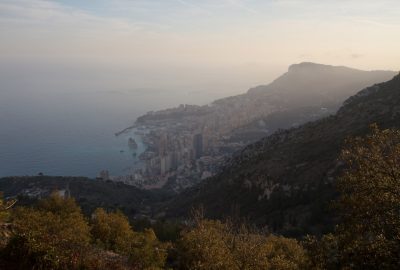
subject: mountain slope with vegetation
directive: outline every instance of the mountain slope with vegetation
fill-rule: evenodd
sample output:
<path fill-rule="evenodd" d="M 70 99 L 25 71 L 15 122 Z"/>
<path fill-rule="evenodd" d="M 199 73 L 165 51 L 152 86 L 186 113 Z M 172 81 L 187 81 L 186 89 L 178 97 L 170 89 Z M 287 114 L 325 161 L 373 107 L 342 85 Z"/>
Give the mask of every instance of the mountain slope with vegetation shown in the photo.
<path fill-rule="evenodd" d="M 215 101 L 209 105 L 200 106 L 194 105 L 181 105 L 177 107 L 154 112 L 150 112 L 138 118 L 135 124 L 121 132 L 135 128 L 146 131 L 142 138 L 148 147 L 139 157 L 146 165 L 145 169 L 135 171 L 135 177 L 126 177 L 114 178 L 115 180 L 146 188 L 161 187 L 177 193 L 200 182 L 204 179 L 217 173 L 226 161 L 233 153 L 242 149 L 247 145 L 267 136 L 280 129 L 296 127 L 306 122 L 316 120 L 335 113 L 344 100 L 364 87 L 390 79 L 396 74 L 391 71 L 365 71 L 339 66 L 334 66 L 311 63 L 301 63 L 290 66 L 287 72 L 268 85 L 255 87 L 243 94 L 220 99 Z M 164 176 L 169 173 L 168 180 Z"/>
<path fill-rule="evenodd" d="M 218 218 L 228 215 L 239 215 L 266 227 L 270 230 L 283 233 L 287 235 L 302 235 L 306 233 L 316 233 L 332 230 L 333 218 L 329 211 L 329 203 L 336 195 L 333 185 L 343 166 L 342 162 L 337 159 L 346 137 L 363 135 L 368 132 L 370 124 L 375 123 L 382 128 L 400 127 L 400 75 L 396 75 L 392 80 L 366 88 L 354 96 L 346 100 L 344 104 L 335 115 L 303 125 L 298 128 L 278 132 L 255 143 L 248 146 L 234 157 L 220 174 L 183 193 L 170 202 L 165 209 L 168 216 L 183 216 L 193 207 L 204 207 L 206 214 L 211 217 Z"/>

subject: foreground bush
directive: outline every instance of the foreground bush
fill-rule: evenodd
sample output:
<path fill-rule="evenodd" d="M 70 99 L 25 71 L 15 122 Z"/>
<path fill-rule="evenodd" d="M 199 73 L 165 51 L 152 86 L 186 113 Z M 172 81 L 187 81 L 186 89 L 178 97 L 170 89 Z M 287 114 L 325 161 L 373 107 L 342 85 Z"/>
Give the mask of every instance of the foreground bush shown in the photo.
<path fill-rule="evenodd" d="M 223 223 L 219 221 L 214 221 L 198 219 L 193 227 L 183 232 L 183 234 L 178 244 L 179 264 L 179 268 L 184 269 L 196 269 L 200 270 L 213 269 L 251 270 L 266 269 L 302 269 L 306 262 L 306 258 L 304 250 L 296 240 L 253 232 L 245 226 L 236 228 L 229 223 Z"/>
<path fill-rule="evenodd" d="M 7 244 L 10 238 L 11 232 L 11 225 L 9 222 L 10 214 L 10 210 L 12 206 L 16 203 L 16 200 L 4 201 L 3 198 L 2 194 L 0 192 L 0 249 L 4 248 Z"/>
<path fill-rule="evenodd" d="M 371 125 L 371 134 L 363 138 L 356 138 L 349 140 L 347 146 L 342 150 L 341 158 L 345 163 L 347 168 L 344 174 L 338 181 L 338 187 L 341 194 L 337 204 L 341 220 L 338 226 L 336 234 L 339 244 L 341 264 L 344 267 L 352 267 L 368 269 L 400 269 L 400 130 L 379 130 L 376 125 Z"/>
<path fill-rule="evenodd" d="M 14 235 L 6 248 L 6 252 L 8 257 L 17 261 L 22 265 L 29 266 L 35 269 L 73 269 L 78 267 L 84 257 L 90 241 L 89 227 L 79 208 L 75 203 L 73 199 L 65 199 L 53 194 L 48 198 L 40 202 L 36 208 L 20 208 L 15 211 L 12 216 Z"/>
<path fill-rule="evenodd" d="M 340 220 L 333 234 L 326 235 L 319 239 L 310 236 L 304 243 L 308 251 L 312 267 L 316 269 L 400 269 L 400 130 L 379 130 L 376 125 L 372 125 L 369 136 L 349 139 L 341 154 L 341 159 L 345 166 L 345 170 L 337 185 L 340 195 L 335 204 Z"/>
<path fill-rule="evenodd" d="M 164 244 L 159 241 L 152 230 L 148 229 L 143 232 L 134 232 L 131 227 L 127 218 L 120 211 L 107 213 L 104 209 L 99 208 L 93 213 L 91 221 L 91 232 L 95 243 L 100 247 L 127 256 L 129 260 L 129 264 L 136 269 L 161 269 L 165 264 L 167 253 L 168 244 Z"/>
<path fill-rule="evenodd" d="M 133 231 L 126 216 L 125 216 L 120 212 L 114 212 L 108 213 L 103 209 L 99 208 L 92 214 L 91 223 L 91 232 L 94 242 L 99 246 L 107 250 L 114 251 L 120 253 L 128 253 L 133 236 Z"/>
<path fill-rule="evenodd" d="M 135 233 L 130 247 L 129 258 L 130 264 L 139 269 L 163 269 L 166 261 L 167 255 L 167 251 L 170 245 L 167 243 L 161 243 L 157 238 L 153 230 L 152 229 L 148 229 L 141 233 Z"/>

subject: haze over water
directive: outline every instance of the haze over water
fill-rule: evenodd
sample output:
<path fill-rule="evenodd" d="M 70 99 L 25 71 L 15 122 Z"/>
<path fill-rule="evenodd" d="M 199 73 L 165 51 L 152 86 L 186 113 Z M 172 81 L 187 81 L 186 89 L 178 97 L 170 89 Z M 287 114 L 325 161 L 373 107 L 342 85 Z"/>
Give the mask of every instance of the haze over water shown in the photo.
<path fill-rule="evenodd" d="M 267 83 L 287 70 L 288 65 L 305 61 L 336 65 L 344 65 L 367 70 L 375 69 L 398 70 L 400 35 L 400 6 L 397 0 L 367 1 L 360 0 L 342 1 L 300 0 L 296 1 L 260 0 L 151 0 L 86 1 L 42 0 L 1 0 L 0 5 L 0 176 L 34 174 L 95 176 L 101 169 L 108 169 L 113 174 L 121 174 L 134 161 L 129 152 L 119 152 L 127 148 L 126 137 L 115 138 L 114 133 L 132 124 L 136 118 L 147 111 L 176 106 L 182 103 L 205 104 L 217 98 L 242 93 L 252 86 Z"/>
<path fill-rule="evenodd" d="M 128 138 L 134 134 L 126 134 L 116 137 L 114 133 L 132 125 L 137 117 L 151 110 L 156 110 L 179 105 L 183 103 L 198 104 L 206 104 L 217 98 L 235 93 L 231 91 L 212 91 L 184 88 L 175 85 L 173 89 L 151 88 L 135 88 L 135 85 L 145 85 L 143 77 L 134 70 L 130 71 L 126 69 L 122 74 L 107 68 L 101 69 L 95 67 L 69 66 L 36 66 L 9 64 L 1 66 L 0 75 L 1 86 L 0 99 L 0 176 L 23 175 L 35 175 L 41 172 L 47 175 L 65 175 L 94 177 L 103 169 L 109 170 L 111 175 L 123 175 L 135 161 L 127 145 Z"/>

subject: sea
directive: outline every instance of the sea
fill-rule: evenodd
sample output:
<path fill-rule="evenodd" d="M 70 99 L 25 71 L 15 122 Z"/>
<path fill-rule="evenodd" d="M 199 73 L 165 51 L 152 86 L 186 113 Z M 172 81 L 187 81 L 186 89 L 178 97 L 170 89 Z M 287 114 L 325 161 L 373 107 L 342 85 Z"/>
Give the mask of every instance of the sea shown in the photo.
<path fill-rule="evenodd" d="M 101 170 L 108 170 L 112 176 L 125 175 L 139 162 L 137 156 L 146 148 L 134 130 L 115 137 L 115 133 L 132 125 L 139 116 L 147 112 L 185 104 L 206 104 L 217 98 L 228 94 L 216 94 L 199 91 L 193 91 L 189 88 L 181 89 L 154 87 L 150 84 L 137 86 L 131 75 L 118 73 L 115 77 L 106 72 L 84 72 L 67 69 L 11 65 L 0 67 L 0 177 L 34 175 L 42 174 L 56 176 L 83 176 L 95 178 Z M 135 155 L 128 145 L 129 137 L 135 138 L 139 145 Z"/>
<path fill-rule="evenodd" d="M 128 173 L 131 168 L 136 166 L 138 162 L 137 156 L 146 149 L 140 137 L 135 134 L 133 130 L 115 137 L 115 133 L 131 125 L 138 116 L 146 112 L 146 109 L 137 104 L 137 98 L 131 98 L 132 111 L 126 110 L 128 98 L 121 95 L 116 97 L 106 93 L 77 94 L 73 97 L 67 94 L 43 95 L 38 99 L 11 95 L 4 99 L 4 93 L 0 97 L 0 177 L 7 176 L 34 175 L 41 173 L 45 175 L 59 175 L 96 177 L 101 170 L 108 170 L 111 175 L 123 175 Z M 128 147 L 128 140 L 132 136 L 138 143 L 138 149 L 134 151 Z M 111 102 L 120 103 L 120 111 L 116 105 L 111 109 L 103 103 L 107 100 Z"/>

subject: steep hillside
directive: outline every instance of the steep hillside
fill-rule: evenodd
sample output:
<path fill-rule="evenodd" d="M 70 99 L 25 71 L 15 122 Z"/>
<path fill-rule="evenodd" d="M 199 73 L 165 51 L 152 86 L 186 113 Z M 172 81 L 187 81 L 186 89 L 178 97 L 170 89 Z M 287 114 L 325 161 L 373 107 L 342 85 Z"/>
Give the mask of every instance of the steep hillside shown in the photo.
<path fill-rule="evenodd" d="M 316 233 L 330 229 L 331 219 L 327 206 L 335 194 L 333 183 L 335 179 L 340 173 L 341 165 L 337 158 L 345 138 L 349 136 L 362 135 L 366 133 L 370 124 L 376 122 L 381 128 L 400 127 L 400 75 L 396 75 L 391 81 L 374 85 L 363 90 L 354 96 L 346 100 L 343 107 L 333 116 L 303 125 L 297 128 L 279 132 L 248 146 L 234 157 L 220 174 L 181 194 L 167 205 L 167 216 L 185 216 L 191 208 L 202 205 L 207 215 L 219 218 L 228 215 L 238 215 L 245 217 L 258 224 L 267 226 L 271 230 L 291 235 L 300 235 L 311 232 Z"/>
<path fill-rule="evenodd" d="M 225 162 L 233 153 L 279 129 L 295 127 L 306 122 L 316 120 L 329 115 L 335 113 L 344 100 L 358 91 L 372 84 L 388 80 L 396 74 L 391 71 L 364 71 L 338 66 L 333 66 L 310 63 L 303 63 L 290 66 L 287 72 L 268 85 L 254 88 L 243 94 L 216 100 L 212 104 L 203 106 L 187 105 L 155 112 L 150 112 L 138 118 L 134 126 L 125 129 L 122 133 L 131 129 L 137 129 L 143 136 L 143 140 L 148 147 L 139 157 L 146 164 L 145 169 L 136 170 L 131 176 L 116 178 L 114 180 L 144 188 L 162 187 L 175 192 L 179 192 L 200 182 L 204 179 L 215 174 Z"/>

